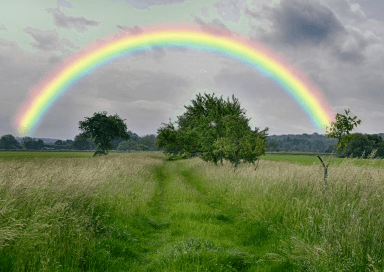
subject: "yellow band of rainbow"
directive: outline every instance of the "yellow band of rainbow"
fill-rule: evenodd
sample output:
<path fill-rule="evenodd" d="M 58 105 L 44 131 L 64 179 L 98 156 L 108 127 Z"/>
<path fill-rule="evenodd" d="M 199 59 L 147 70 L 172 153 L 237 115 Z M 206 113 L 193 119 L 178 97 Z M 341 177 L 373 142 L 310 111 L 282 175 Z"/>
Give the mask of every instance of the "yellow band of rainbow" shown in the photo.
<path fill-rule="evenodd" d="M 324 132 L 324 125 L 328 125 L 334 118 L 334 112 L 318 88 L 303 74 L 280 56 L 258 43 L 234 32 L 223 34 L 218 34 L 214 32 L 201 29 L 194 25 L 185 25 L 179 26 L 162 26 L 154 28 L 147 28 L 135 34 L 125 34 L 107 38 L 104 42 L 96 44 L 73 56 L 46 76 L 33 88 L 28 97 L 19 108 L 14 120 L 14 125 L 21 135 L 25 136 L 33 133 L 43 117 L 64 92 L 78 80 L 107 62 L 125 55 L 147 50 L 153 47 L 181 47 L 219 53 L 238 60 L 253 67 L 280 85 L 290 97 L 294 99 L 308 116 L 319 132 Z"/>

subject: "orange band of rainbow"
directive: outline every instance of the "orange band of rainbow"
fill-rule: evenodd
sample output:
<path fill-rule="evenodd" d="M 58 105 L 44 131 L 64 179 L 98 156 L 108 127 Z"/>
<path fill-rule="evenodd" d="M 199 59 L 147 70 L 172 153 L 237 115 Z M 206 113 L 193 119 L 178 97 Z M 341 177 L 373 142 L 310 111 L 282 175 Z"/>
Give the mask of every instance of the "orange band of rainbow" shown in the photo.
<path fill-rule="evenodd" d="M 112 37 L 101 43 L 96 44 L 71 57 L 54 71 L 43 78 L 32 90 L 29 96 L 21 105 L 14 119 L 14 125 L 21 135 L 31 135 L 46 113 L 66 90 L 78 80 L 107 62 L 120 57 L 140 51 L 144 51 L 154 47 L 181 47 L 219 53 L 230 57 L 252 66 L 260 72 L 265 74 L 271 79 L 280 85 L 299 105 L 308 116 L 318 131 L 324 132 L 324 125 L 328 125 L 334 118 L 334 112 L 318 88 L 305 76 L 280 56 L 258 43 L 233 32 L 226 35 L 219 35 L 199 28 L 193 25 L 185 25 L 181 26 L 164 26 L 153 28 L 147 28 L 136 34 L 126 34 Z"/>

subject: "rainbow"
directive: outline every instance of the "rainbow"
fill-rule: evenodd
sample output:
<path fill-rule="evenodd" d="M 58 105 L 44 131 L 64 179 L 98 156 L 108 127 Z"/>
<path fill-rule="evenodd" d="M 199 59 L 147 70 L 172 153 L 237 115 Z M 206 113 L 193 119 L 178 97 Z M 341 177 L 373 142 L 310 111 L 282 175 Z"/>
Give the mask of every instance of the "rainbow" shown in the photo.
<path fill-rule="evenodd" d="M 306 76 L 280 56 L 259 43 L 235 32 L 219 32 L 211 28 L 202 28 L 196 25 L 187 24 L 183 25 L 165 25 L 154 27 L 146 27 L 135 33 L 125 33 L 106 38 L 103 42 L 95 43 L 79 53 L 74 54 L 52 72 L 48 74 L 37 83 L 31 90 L 27 98 L 20 106 L 14 118 L 14 125 L 21 135 L 32 135 L 43 117 L 59 98 L 75 83 L 80 79 L 93 71 L 100 66 L 116 58 L 157 47 L 167 48 L 180 47 L 218 53 L 238 60 L 243 63 L 250 65 L 260 72 L 266 75 L 276 83 L 280 85 L 290 97 L 294 99 L 310 119 L 318 131 L 324 132 L 324 127 L 334 120 L 334 112 L 320 90 Z"/>

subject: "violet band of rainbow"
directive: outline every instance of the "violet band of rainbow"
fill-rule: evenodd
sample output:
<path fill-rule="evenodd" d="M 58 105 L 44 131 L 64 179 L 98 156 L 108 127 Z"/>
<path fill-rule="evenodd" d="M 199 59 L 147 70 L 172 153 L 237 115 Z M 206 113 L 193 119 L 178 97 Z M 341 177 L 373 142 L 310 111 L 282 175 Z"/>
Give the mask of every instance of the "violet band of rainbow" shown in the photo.
<path fill-rule="evenodd" d="M 228 35 L 219 35 L 205 31 L 191 25 L 183 26 L 166 26 L 154 29 L 150 28 L 134 35 L 121 35 L 110 38 L 104 42 L 96 44 L 73 56 L 45 77 L 34 87 L 29 96 L 20 107 L 14 120 L 15 126 L 22 136 L 33 134 L 36 128 L 44 116 L 57 100 L 77 81 L 102 65 L 114 59 L 141 51 L 145 51 L 155 47 L 167 48 L 172 47 L 180 47 L 217 53 L 233 58 L 253 67 L 281 86 L 290 97 L 296 101 L 301 108 L 309 117 L 318 132 L 324 132 L 324 126 L 329 124 L 334 118 L 334 112 L 320 90 L 302 73 L 277 54 L 255 41 L 251 41 L 235 33 Z"/>

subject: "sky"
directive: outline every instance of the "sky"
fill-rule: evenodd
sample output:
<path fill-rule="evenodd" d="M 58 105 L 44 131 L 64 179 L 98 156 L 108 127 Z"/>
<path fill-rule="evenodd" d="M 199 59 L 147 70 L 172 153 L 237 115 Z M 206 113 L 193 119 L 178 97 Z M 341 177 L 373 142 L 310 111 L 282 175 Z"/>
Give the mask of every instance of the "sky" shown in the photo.
<path fill-rule="evenodd" d="M 237 32 L 261 43 L 287 60 L 319 87 L 322 93 L 335 112 L 344 113 L 344 109 L 350 108 L 352 117 L 356 115 L 363 122 L 354 131 L 368 134 L 384 132 L 384 12 L 384 0 L 182 0 L 58 0 L 12 0 L 1 4 L 0 17 L 0 135 L 10 134 L 20 136 L 13 123 L 17 110 L 33 87 L 46 75 L 72 55 L 107 37 L 127 32 L 133 33 L 148 25 L 192 23 L 202 28 L 211 28 Z M 107 111 L 109 115 L 118 114 L 125 122 L 129 130 L 139 135 L 156 134 L 159 127 L 185 112 L 184 105 L 189 105 L 198 93 L 214 93 L 225 98 L 234 95 L 246 110 L 252 127 L 269 128 L 269 135 L 315 133 L 316 128 L 297 103 L 282 88 L 250 66 L 225 56 L 208 52 L 189 50 L 152 49 L 139 54 L 119 58 L 102 66 L 80 80 L 63 95 L 44 116 L 32 137 L 41 138 L 73 139 L 79 132 L 79 122 L 97 112 Z"/>

